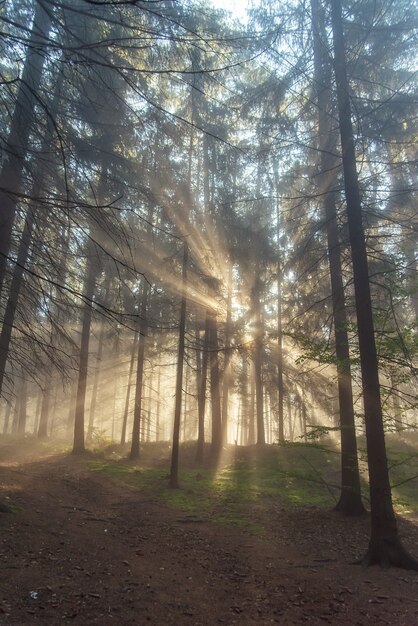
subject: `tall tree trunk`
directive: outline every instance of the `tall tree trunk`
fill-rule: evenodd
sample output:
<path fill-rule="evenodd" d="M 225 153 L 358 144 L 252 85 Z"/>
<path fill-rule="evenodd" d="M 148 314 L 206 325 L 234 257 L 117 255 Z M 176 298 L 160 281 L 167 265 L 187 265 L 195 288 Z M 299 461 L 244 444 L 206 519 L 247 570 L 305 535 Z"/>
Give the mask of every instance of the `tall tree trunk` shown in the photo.
<path fill-rule="evenodd" d="M 201 371 L 198 383 L 198 434 L 196 456 L 196 460 L 199 464 L 203 461 L 203 457 L 205 437 L 205 419 L 206 397 L 207 378 L 208 360 L 209 350 L 208 346 L 209 336 L 209 317 L 206 312 L 205 325 L 205 330 L 201 364 Z"/>
<path fill-rule="evenodd" d="M 112 396 L 113 400 L 112 405 L 112 434 L 111 438 L 113 443 L 115 440 L 116 416 L 117 398 L 119 386 L 119 368 L 120 346 L 120 339 L 118 329 L 116 331 L 113 349 L 114 363 L 112 364 L 113 380 L 113 391 Z"/>
<path fill-rule="evenodd" d="M 12 406 L 11 402 L 8 402 L 6 407 L 4 419 L 3 430 L 3 434 L 7 434 L 9 429 L 9 424 Z"/>
<path fill-rule="evenodd" d="M 183 373 L 185 353 L 185 338 L 187 306 L 187 289 L 189 254 L 189 245 L 187 240 L 192 199 L 191 195 L 187 196 L 191 190 L 192 186 L 192 171 L 194 132 L 192 125 L 189 142 L 187 189 L 185 196 L 185 202 L 183 206 L 184 212 L 184 219 L 181 231 L 183 238 L 182 288 L 181 295 L 177 368 L 176 375 L 175 401 L 173 430 L 172 449 L 169 484 L 171 488 L 179 488 L 178 474 L 179 458 L 179 445 L 181 420 Z M 195 114 L 195 91 L 192 87 L 190 94 L 191 115 L 193 121 Z M 193 75 L 193 85 L 198 77 L 197 73 Z M 205 191 L 205 207 L 208 199 Z M 192 67 L 195 63 L 194 57 L 192 60 Z"/>
<path fill-rule="evenodd" d="M 17 392 L 16 396 L 13 413 L 12 428 L 11 430 L 12 434 L 17 434 L 18 430 L 19 420 L 20 404 L 21 394 Z"/>
<path fill-rule="evenodd" d="M 187 271 L 189 251 L 187 242 L 183 241 L 182 287 L 182 293 L 180 309 L 179 334 L 175 396 L 175 405 L 173 431 L 172 451 L 169 483 L 171 488 L 179 488 L 178 474 L 179 454 L 179 443 L 181 419 L 182 392 L 183 378 L 183 369 L 185 349 L 186 310 L 187 304 Z"/>
<path fill-rule="evenodd" d="M 302 416 L 302 429 L 303 441 L 307 444 L 308 438 L 307 426 L 306 419 L 306 402 L 305 393 L 303 393 L 302 400 L 302 412 L 301 410 Z"/>
<path fill-rule="evenodd" d="M 252 306 L 254 318 L 254 366 L 255 388 L 256 410 L 256 430 L 257 434 L 256 441 L 257 445 L 265 445 L 265 434 L 263 396 L 263 376 L 262 372 L 263 354 L 263 325 L 261 317 L 261 304 L 260 300 L 261 294 L 261 283 L 259 275 L 259 266 L 257 262 L 255 273 L 255 284 L 252 291 Z"/>
<path fill-rule="evenodd" d="M 248 384 L 248 368 L 247 361 L 245 353 L 242 357 L 242 366 L 240 380 L 241 410 L 241 419 L 240 423 L 241 437 L 241 444 L 244 445 L 248 443 L 249 414 Z"/>
<path fill-rule="evenodd" d="M 17 432 L 20 435 L 24 435 L 26 431 L 27 409 L 27 382 L 25 378 L 23 378 L 20 390 L 19 407 L 18 419 Z"/>
<path fill-rule="evenodd" d="M 68 410 L 66 428 L 66 435 L 69 440 L 74 431 L 74 423 L 76 400 L 76 383 L 71 381 L 70 388 L 70 392 L 68 396 Z"/>
<path fill-rule="evenodd" d="M 146 341 L 148 330 L 147 314 L 148 300 L 148 285 L 144 278 L 142 289 L 138 346 L 135 398 L 134 405 L 134 414 L 130 457 L 131 460 L 137 460 L 140 455 L 140 441 L 142 409 L 144 385 L 143 386 L 144 372 L 144 362 Z"/>
<path fill-rule="evenodd" d="M 0 338 L 0 395 L 1 395 L 12 333 L 19 296 L 23 281 L 23 276 L 28 259 L 32 238 L 33 229 L 37 212 L 36 200 L 39 196 L 47 175 L 48 165 L 44 160 L 40 160 L 36 168 L 31 194 L 34 200 L 28 209 L 22 234 L 19 245 L 17 259 L 13 269 L 12 278 L 3 320 Z M 49 150 L 53 135 L 53 125 L 50 119 L 55 119 L 58 110 L 63 79 L 63 73 L 61 72 L 55 85 L 54 94 L 50 107 L 46 132 L 42 140 L 40 152 L 45 153 Z M 1 257 L 0 259 L 0 277 L 1 273 Z M 0 202 L 2 193 L 0 189 Z M 0 291 L 2 282 L 0 278 Z"/>
<path fill-rule="evenodd" d="M 187 428 L 189 424 L 190 412 L 189 390 L 190 382 L 190 368 L 186 368 L 185 376 L 184 395 L 184 404 L 183 415 L 182 432 L 181 441 L 187 441 Z"/>
<path fill-rule="evenodd" d="M 92 391 L 91 396 L 88 425 L 87 434 L 87 442 L 91 442 L 93 433 L 95 412 L 97 403 L 98 387 L 100 375 L 102 359 L 104 341 L 105 327 L 102 322 L 101 326 L 98 339 L 98 344 L 95 367 Z"/>
<path fill-rule="evenodd" d="M 156 403 L 156 432 L 155 437 L 156 443 L 162 439 L 160 430 L 161 430 L 160 418 L 161 406 L 161 401 L 160 397 L 161 391 L 161 368 L 159 365 L 158 370 L 157 380 Z"/>
<path fill-rule="evenodd" d="M 278 402 L 278 438 L 279 444 L 285 443 L 284 428 L 284 393 L 283 370 L 284 366 L 283 355 L 283 338 L 282 305 L 282 286 L 283 278 L 281 244 L 281 222 L 279 192 L 279 178 L 276 164 L 274 164 L 274 178 L 276 193 L 276 223 L 277 245 L 277 364 L 277 380 Z"/>
<path fill-rule="evenodd" d="M 58 395 L 59 397 L 58 389 L 58 385 L 55 385 L 55 391 L 53 404 L 52 409 L 52 413 L 50 410 L 51 417 L 49 431 L 50 435 L 48 436 L 52 437 L 54 436 L 54 432 L 56 425 L 57 421 L 57 417 Z"/>
<path fill-rule="evenodd" d="M 40 417 L 38 431 L 37 435 L 39 439 L 46 439 L 48 435 L 48 425 L 49 411 L 51 391 L 49 376 L 45 378 L 45 386 L 42 395 L 42 400 Z"/>
<path fill-rule="evenodd" d="M 29 208 L 26 218 L 18 253 L 17 262 L 14 267 L 12 279 L 8 298 L 4 314 L 2 328 L 0 336 L 0 393 L 1 395 L 3 385 L 11 338 L 13 329 L 16 310 L 23 278 L 23 274 L 28 257 L 32 234 L 35 212 L 33 208 Z"/>
<path fill-rule="evenodd" d="M 89 240 L 87 250 L 87 270 L 83 298 L 84 302 L 79 360 L 79 371 L 77 387 L 74 426 L 73 454 L 82 454 L 85 450 L 85 438 L 84 427 L 85 405 L 87 382 L 90 333 L 92 314 L 92 303 L 94 295 L 96 280 L 98 272 L 97 265 L 97 254 L 95 245 L 91 238 Z"/>
<path fill-rule="evenodd" d="M 210 385 L 212 424 L 211 454 L 215 460 L 219 456 L 222 446 L 222 432 L 221 409 L 220 386 L 219 363 L 218 328 L 217 323 L 217 314 L 215 309 L 210 307 L 207 312 L 209 361 Z M 207 282 L 209 286 L 209 296 L 215 298 L 217 280 L 208 277 Z"/>
<path fill-rule="evenodd" d="M 294 422 L 295 418 L 293 415 L 291 396 L 289 392 L 287 394 L 287 413 L 289 432 L 289 438 L 290 442 L 294 442 Z"/>
<path fill-rule="evenodd" d="M 341 248 L 339 239 L 336 208 L 336 195 L 334 184 L 336 161 L 336 138 L 332 126 L 332 100 L 330 91 L 331 77 L 331 69 L 328 59 L 328 50 L 324 48 L 324 17 L 320 13 L 319 0 L 311 0 L 314 53 L 315 83 L 317 91 L 319 146 L 321 157 L 321 173 L 319 179 L 319 192 L 324 198 L 324 204 L 333 310 L 339 405 L 341 441 L 341 491 L 339 500 L 335 508 L 347 515 L 362 515 L 365 511 L 361 497 L 361 490 L 356 437 L 348 334 L 346 309 L 341 260 Z"/>
<path fill-rule="evenodd" d="M 38 92 L 46 53 L 46 43 L 51 23 L 51 5 L 46 12 L 43 2 L 37 0 L 36 8 L 22 75 L 20 82 L 15 105 L 5 149 L 7 156 L 0 174 L 0 294 L 3 287 L 7 261 L 11 246 L 12 231 L 16 209 L 17 198 L 22 184 L 22 173 L 27 151 L 30 132 L 34 118 Z"/>
<path fill-rule="evenodd" d="M 248 434 L 247 441 L 248 445 L 254 445 L 256 441 L 255 432 L 255 385 L 254 368 L 254 364 L 252 361 L 250 369 L 250 400 L 249 404 L 248 427 Z"/>
<path fill-rule="evenodd" d="M 35 418 L 33 432 L 33 433 L 36 437 L 38 434 L 40 415 L 43 398 L 43 393 L 38 393 L 35 412 Z"/>
<path fill-rule="evenodd" d="M 227 311 L 225 327 L 224 364 L 224 368 L 222 382 L 222 441 L 226 444 L 228 441 L 228 420 L 229 398 L 229 392 L 231 384 L 231 373 L 230 369 L 231 353 L 231 333 L 232 311 L 232 265 L 230 262 L 228 273 L 227 300 Z"/>
<path fill-rule="evenodd" d="M 129 368 L 127 390 L 126 394 L 124 411 L 123 416 L 121 436 L 121 446 L 125 445 L 126 441 L 126 436 L 127 424 L 129 412 L 130 398 L 132 383 L 132 377 L 135 360 L 135 356 L 137 352 L 137 335 L 135 334 L 132 345 L 130 364 Z"/>
<path fill-rule="evenodd" d="M 94 421 L 97 403 L 98 388 L 101 370 L 105 331 L 105 326 L 102 322 L 100 329 L 98 340 L 98 344 L 93 383 L 90 405 L 88 426 L 87 433 L 87 441 L 90 442 L 92 438 L 94 425 Z M 109 293 L 111 278 L 110 272 L 106 277 L 104 292 L 104 299 L 107 303 Z"/>
<path fill-rule="evenodd" d="M 348 80 L 347 78 L 341 0 L 331 0 L 332 24 L 339 120 L 343 160 L 344 181 L 350 242 L 352 257 L 362 381 L 369 473 L 371 514 L 371 532 L 368 550 L 364 558 L 365 564 L 380 563 L 386 565 L 391 564 L 407 568 L 418 569 L 418 562 L 407 553 L 400 542 L 395 515 L 393 510 L 386 452 L 378 369 L 378 363 L 375 339 L 366 245 L 362 219 L 360 192 L 357 173 Z"/>

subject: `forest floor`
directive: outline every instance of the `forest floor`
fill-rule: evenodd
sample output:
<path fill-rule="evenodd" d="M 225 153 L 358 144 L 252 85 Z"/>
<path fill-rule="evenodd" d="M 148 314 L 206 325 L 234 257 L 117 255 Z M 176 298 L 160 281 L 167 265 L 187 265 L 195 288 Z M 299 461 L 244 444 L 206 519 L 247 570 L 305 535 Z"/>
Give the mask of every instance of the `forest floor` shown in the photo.
<path fill-rule="evenodd" d="M 218 510 L 206 508 L 203 513 L 162 498 L 163 491 L 169 492 L 163 474 L 151 474 L 161 487 L 153 489 L 143 481 L 141 486 L 103 470 L 101 458 L 93 457 L 78 459 L 64 453 L 29 445 L 19 457 L 15 445 L 0 443 L 0 500 L 12 510 L 0 513 L 1 592 L 0 603 L 0 624 L 119 624 L 192 625 L 273 624 L 292 625 L 305 624 L 418 626 L 418 574 L 398 569 L 364 568 L 352 563 L 367 548 L 369 517 L 347 519 L 324 506 L 296 504 L 265 493 L 260 498 L 249 498 L 245 503 L 248 524 L 227 517 L 228 497 L 216 503 Z M 399 519 L 401 535 L 406 546 L 418 556 L 418 516 L 410 512 Z M 131 478 L 143 477 L 145 470 L 119 460 L 119 468 L 129 467 Z M 204 474 L 190 469 L 189 478 L 199 485 L 206 480 Z M 189 482 L 181 494 L 194 497 Z"/>

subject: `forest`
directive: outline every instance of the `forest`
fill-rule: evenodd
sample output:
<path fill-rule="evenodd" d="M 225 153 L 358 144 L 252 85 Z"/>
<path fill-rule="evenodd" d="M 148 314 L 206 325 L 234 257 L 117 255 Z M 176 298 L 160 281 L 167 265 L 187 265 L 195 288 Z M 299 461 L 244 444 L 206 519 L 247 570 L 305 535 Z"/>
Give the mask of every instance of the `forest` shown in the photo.
<path fill-rule="evenodd" d="M 250 0 L 246 3 L 203 0 L 2 0 L 0 7 L 0 517 L 3 567 L 8 571 L 8 595 L 0 603 L 0 624 L 66 623 L 243 624 L 418 624 L 413 588 L 418 567 L 418 406 L 416 392 L 418 368 L 417 71 L 418 6 L 410 0 Z M 109 563 L 122 572 L 102 573 L 103 533 L 107 533 Z M 252 545 L 252 571 L 248 567 L 243 543 Z M 209 567 L 205 581 L 196 569 L 201 560 Z M 59 579 L 69 604 L 57 591 Z"/>

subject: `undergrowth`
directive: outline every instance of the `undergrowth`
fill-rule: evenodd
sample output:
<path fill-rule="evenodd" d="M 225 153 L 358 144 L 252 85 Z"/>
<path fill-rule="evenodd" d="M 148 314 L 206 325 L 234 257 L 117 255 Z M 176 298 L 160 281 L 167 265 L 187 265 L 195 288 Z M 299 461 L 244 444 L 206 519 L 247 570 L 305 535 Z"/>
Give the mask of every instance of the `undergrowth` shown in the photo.
<path fill-rule="evenodd" d="M 243 456 L 244 449 L 237 448 L 230 461 L 217 468 L 182 469 L 179 474 L 180 490 L 169 489 L 167 469 L 128 463 L 123 459 L 104 458 L 92 460 L 87 463 L 91 470 L 100 472 L 112 479 L 119 480 L 136 488 L 150 491 L 162 501 L 197 518 L 209 519 L 219 523 L 240 526 L 258 534 L 263 530 L 256 521 L 271 508 L 272 504 L 284 505 L 333 507 L 338 494 L 338 485 L 331 482 L 338 471 L 338 457 L 333 451 L 310 443 L 309 446 L 292 445 L 281 447 L 269 447 L 264 454 L 255 453 L 254 458 Z"/>
<path fill-rule="evenodd" d="M 195 468 L 191 459 L 195 448 L 190 444 L 185 444 L 182 448 L 184 467 L 179 473 L 180 490 L 173 490 L 168 487 L 168 463 L 158 446 L 145 447 L 140 464 L 132 464 L 112 451 L 110 457 L 103 456 L 88 462 L 89 469 L 102 473 L 112 479 L 120 480 L 135 488 L 147 490 L 164 502 L 194 517 L 247 528 L 259 534 L 262 530 L 255 521 L 260 519 L 274 507 L 288 506 L 333 508 L 339 497 L 340 458 L 338 449 L 333 446 L 310 442 L 287 444 L 283 446 L 267 446 L 263 449 L 228 446 L 218 467 Z M 389 438 L 388 453 L 395 511 L 402 514 L 418 512 L 418 454 L 415 446 L 395 438 Z M 368 499 L 367 473 L 363 464 L 362 482 L 363 496 L 367 507 Z M 169 453 L 168 447 L 163 453 Z"/>

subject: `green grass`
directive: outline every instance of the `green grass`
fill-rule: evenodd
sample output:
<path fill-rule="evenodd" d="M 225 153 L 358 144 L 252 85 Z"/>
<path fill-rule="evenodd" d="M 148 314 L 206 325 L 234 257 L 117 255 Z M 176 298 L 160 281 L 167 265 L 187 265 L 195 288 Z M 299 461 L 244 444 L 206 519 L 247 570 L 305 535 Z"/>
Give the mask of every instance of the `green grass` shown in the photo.
<path fill-rule="evenodd" d="M 218 469 L 182 469 L 179 473 L 180 490 L 170 489 L 168 485 L 168 472 L 166 464 L 158 469 L 145 465 L 133 465 L 125 460 L 100 458 L 87 462 L 89 468 L 139 489 L 149 491 L 166 504 L 184 512 L 192 519 L 207 519 L 218 523 L 237 526 L 258 534 L 263 534 L 262 516 L 270 514 L 273 506 L 321 507 L 331 509 L 339 498 L 339 472 L 340 460 L 338 450 L 330 444 L 326 445 L 297 443 L 280 446 L 269 446 L 261 451 L 230 447 L 229 463 Z M 418 454 L 415 446 L 392 437 L 388 443 L 388 453 L 395 511 L 406 514 L 418 512 Z M 368 500 L 368 489 L 365 475 L 363 477 L 363 488 L 366 505 Z M 151 458 L 144 454 L 146 461 Z M 184 449 L 187 458 L 187 445 Z"/>
<path fill-rule="evenodd" d="M 169 489 L 168 484 L 168 474 L 166 469 L 158 469 L 132 465 L 124 461 L 101 459 L 87 462 L 88 467 L 105 475 L 111 479 L 121 481 L 136 488 L 150 491 L 163 502 L 188 514 L 191 518 L 212 520 L 217 523 L 242 527 L 256 534 L 262 534 L 263 528 L 259 521 L 273 504 L 332 507 L 338 494 L 338 489 L 329 485 L 329 477 L 325 474 L 338 472 L 338 456 L 332 450 L 311 444 L 268 448 L 267 454 L 257 455 L 251 459 L 239 457 L 217 471 L 213 469 L 182 469 L 179 474 L 181 489 Z"/>

